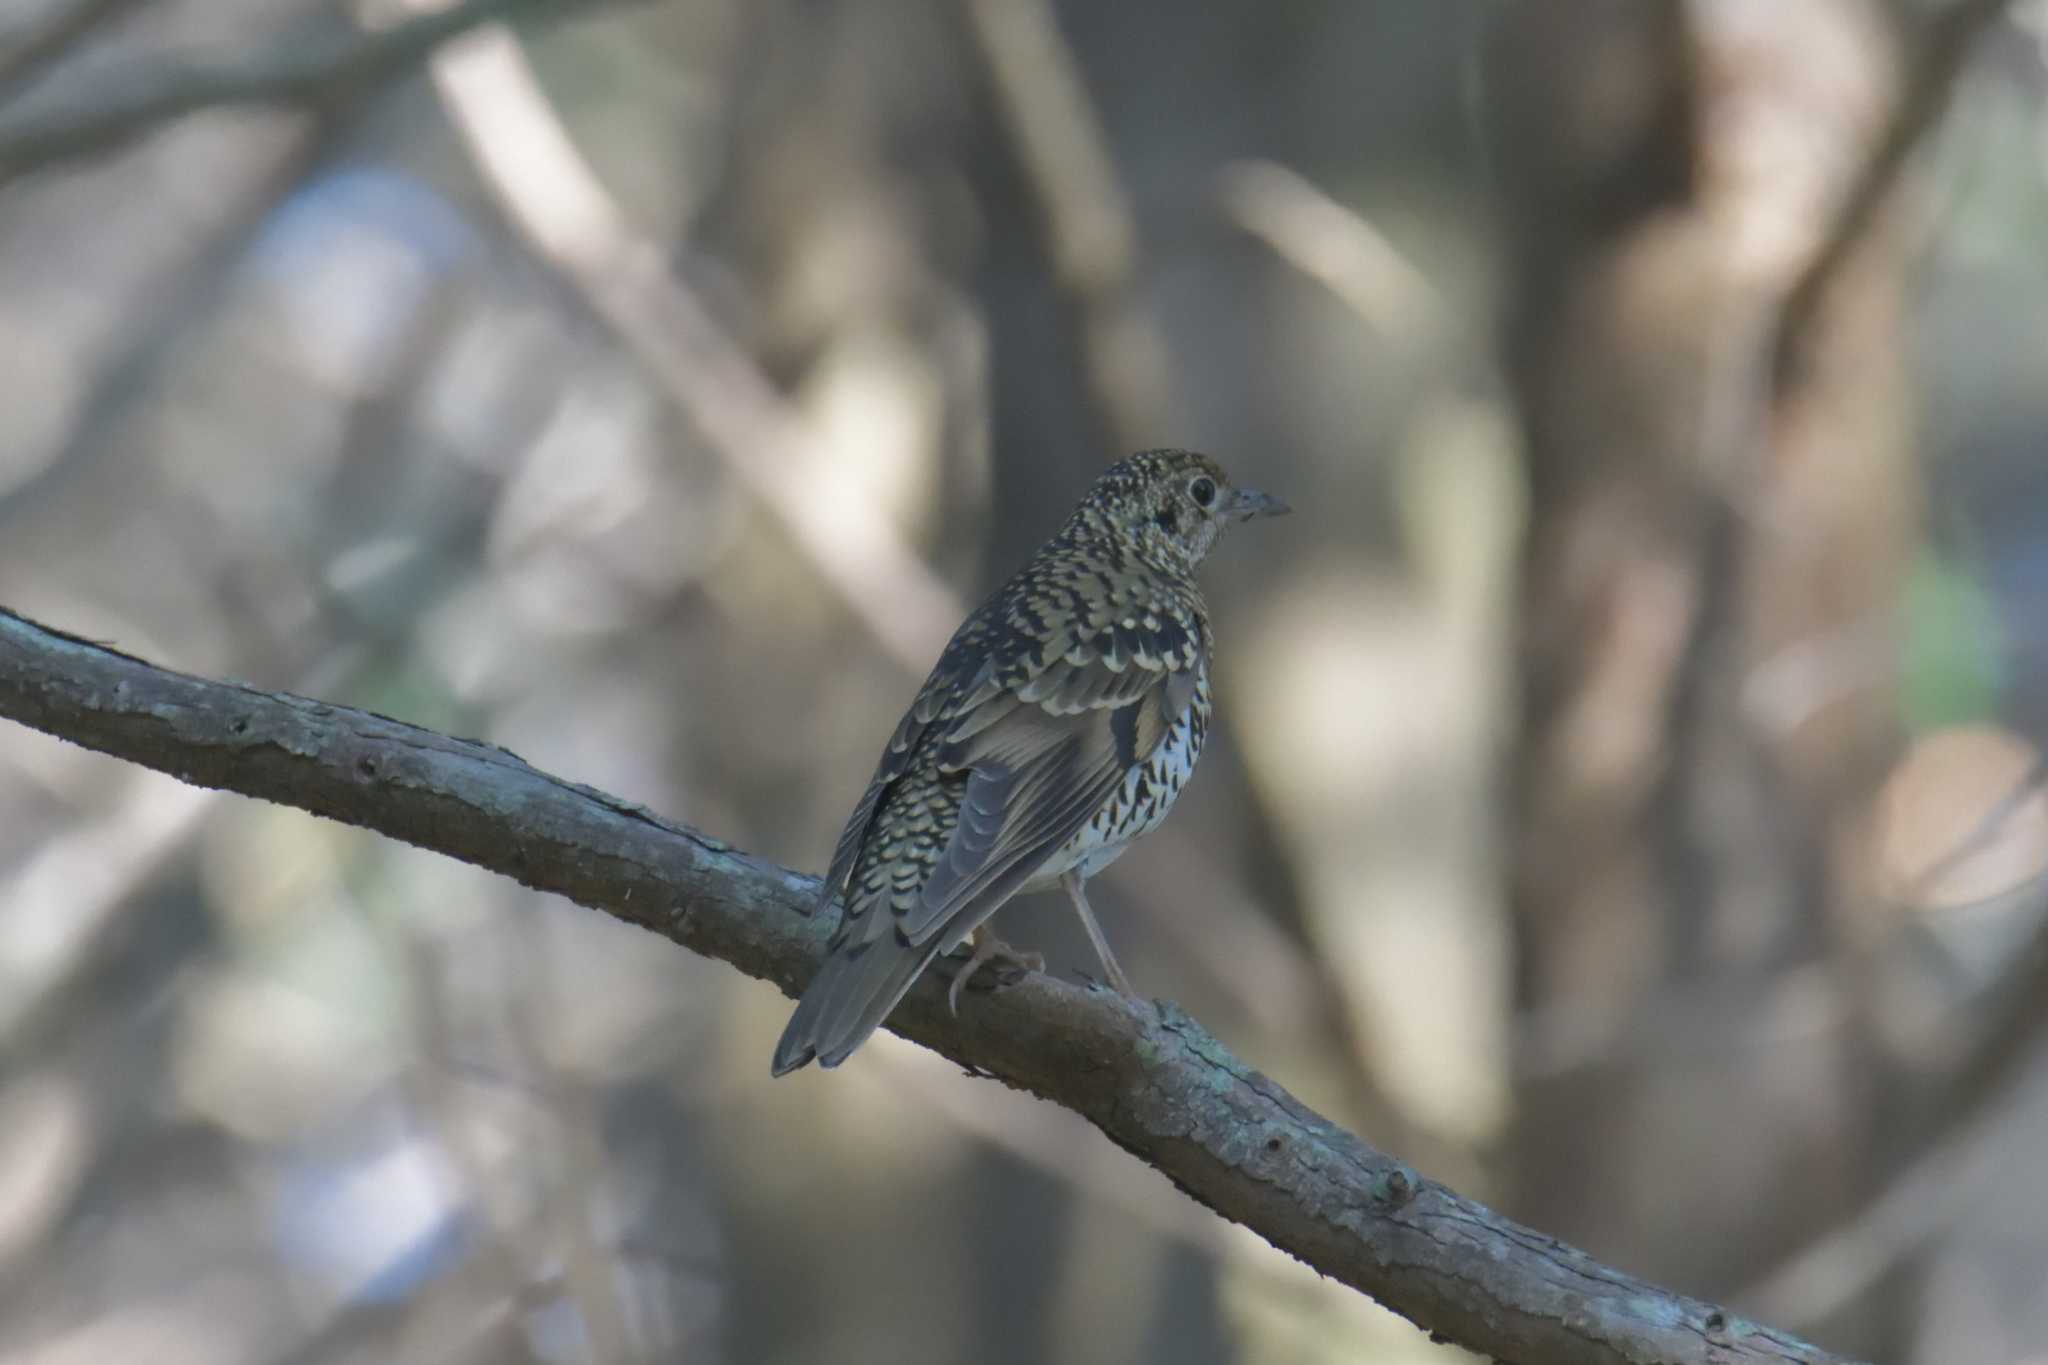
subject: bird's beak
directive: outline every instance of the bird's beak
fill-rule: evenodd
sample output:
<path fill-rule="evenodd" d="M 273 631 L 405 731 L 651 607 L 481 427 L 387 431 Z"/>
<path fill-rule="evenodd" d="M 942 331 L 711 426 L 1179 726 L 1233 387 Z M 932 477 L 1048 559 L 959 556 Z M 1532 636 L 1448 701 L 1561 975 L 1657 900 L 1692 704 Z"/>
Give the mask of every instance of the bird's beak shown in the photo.
<path fill-rule="evenodd" d="M 1240 488 L 1233 492 L 1228 510 L 1234 520 L 1241 521 L 1286 514 L 1292 510 L 1289 504 L 1279 497 L 1250 488 Z"/>

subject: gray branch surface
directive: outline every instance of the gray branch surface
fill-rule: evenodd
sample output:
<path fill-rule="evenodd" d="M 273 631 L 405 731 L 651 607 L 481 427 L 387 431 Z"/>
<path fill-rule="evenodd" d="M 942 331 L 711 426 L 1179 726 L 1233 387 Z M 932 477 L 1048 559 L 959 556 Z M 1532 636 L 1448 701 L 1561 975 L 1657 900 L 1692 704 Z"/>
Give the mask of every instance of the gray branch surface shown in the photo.
<path fill-rule="evenodd" d="M 1841 1359 L 1797 1339 L 1631 1277 L 1435 1183 L 1321 1117 L 1235 1057 L 1182 1011 L 1034 975 L 1009 991 L 973 998 L 956 1019 L 944 1007 L 944 983 L 927 975 L 888 1021 L 890 1029 L 970 1069 L 1080 1113 L 1195 1199 L 1321 1272 L 1370 1295 L 1440 1338 L 1518 1365 L 1738 1365 L 1742 1362 L 1831 1362 Z M 795 994 L 812 973 L 831 925 L 807 913 L 817 882 L 606 794 L 541 772 L 504 750 L 308 698 L 179 674 L 0 610 L 0 716 L 201 786 L 277 801 L 441 852 L 628 921 Z M 771 1038 L 760 1039 L 764 1086 Z"/>

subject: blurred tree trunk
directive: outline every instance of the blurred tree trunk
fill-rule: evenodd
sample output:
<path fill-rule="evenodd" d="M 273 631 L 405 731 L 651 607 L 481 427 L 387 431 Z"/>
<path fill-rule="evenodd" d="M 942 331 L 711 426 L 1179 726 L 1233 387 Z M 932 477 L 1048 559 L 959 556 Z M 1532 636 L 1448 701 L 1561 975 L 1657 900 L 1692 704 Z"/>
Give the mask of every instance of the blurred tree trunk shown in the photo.
<path fill-rule="evenodd" d="M 1774 378 L 1769 353 L 1781 301 L 1822 240 L 1895 95 L 1897 76 L 1882 14 L 1853 0 L 1777 5 L 1745 0 L 1548 0 L 1504 10 L 1488 53 L 1487 96 L 1511 272 L 1503 345 L 1525 428 L 1531 501 L 1523 587 L 1522 716 L 1514 778 L 1512 896 L 1524 1041 L 1510 1170 L 1520 1216 L 1643 1272 L 1709 1293 L 1742 1283 L 1846 1208 L 1869 1176 L 1879 1097 L 1851 1081 L 1869 1061 L 1858 1011 L 1835 1006 L 1821 962 L 1847 962 L 1876 929 L 1859 850 L 1874 779 L 1894 750 L 1892 611 L 1914 542 L 1915 483 L 1903 404 L 1899 234 L 1884 220 L 1859 243 L 1815 325 L 1804 365 Z"/>

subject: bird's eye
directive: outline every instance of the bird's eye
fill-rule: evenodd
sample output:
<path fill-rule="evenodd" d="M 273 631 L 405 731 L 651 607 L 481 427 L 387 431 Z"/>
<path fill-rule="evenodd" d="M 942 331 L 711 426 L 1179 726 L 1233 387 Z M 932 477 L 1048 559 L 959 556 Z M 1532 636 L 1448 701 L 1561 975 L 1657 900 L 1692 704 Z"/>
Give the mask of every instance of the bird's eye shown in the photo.
<path fill-rule="evenodd" d="M 1217 492 L 1217 487 L 1213 479 L 1205 475 L 1194 478 L 1189 487 L 1190 496 L 1199 508 L 1208 509 L 1213 505 Z"/>

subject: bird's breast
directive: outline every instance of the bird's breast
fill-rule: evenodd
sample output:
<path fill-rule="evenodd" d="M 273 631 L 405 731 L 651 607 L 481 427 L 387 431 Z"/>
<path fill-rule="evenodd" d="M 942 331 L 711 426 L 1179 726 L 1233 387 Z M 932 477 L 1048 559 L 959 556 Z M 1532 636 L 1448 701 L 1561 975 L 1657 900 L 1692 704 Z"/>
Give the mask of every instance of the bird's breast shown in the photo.
<path fill-rule="evenodd" d="M 1092 819 L 1055 855 L 1025 889 L 1036 890 L 1051 886 L 1066 872 L 1077 867 L 1086 878 L 1111 864 L 1131 843 L 1160 826 L 1192 774 L 1204 743 L 1211 707 L 1207 675 L 1200 677 L 1189 707 L 1145 761 L 1135 766 Z"/>

